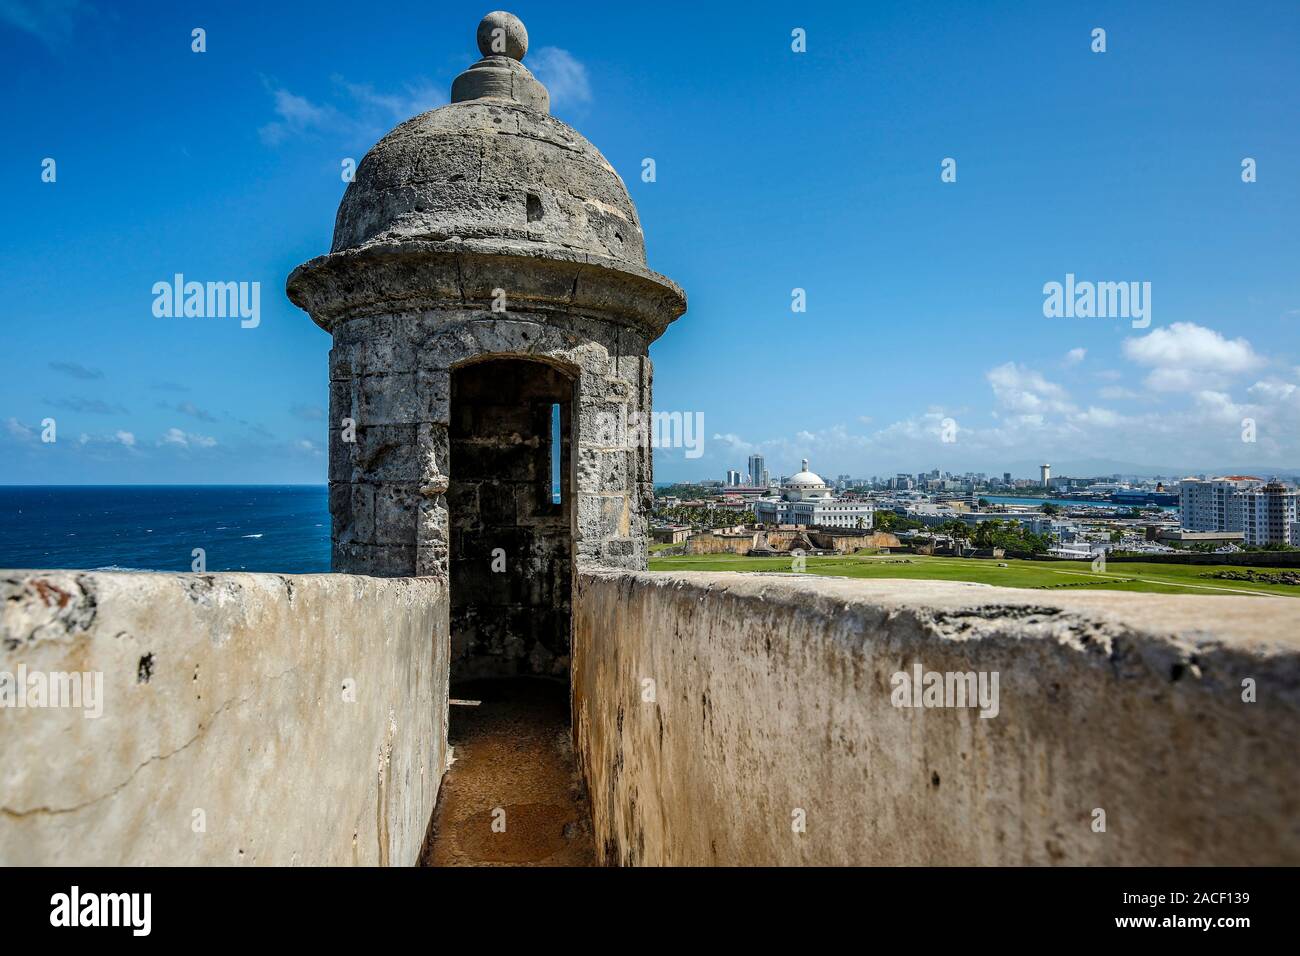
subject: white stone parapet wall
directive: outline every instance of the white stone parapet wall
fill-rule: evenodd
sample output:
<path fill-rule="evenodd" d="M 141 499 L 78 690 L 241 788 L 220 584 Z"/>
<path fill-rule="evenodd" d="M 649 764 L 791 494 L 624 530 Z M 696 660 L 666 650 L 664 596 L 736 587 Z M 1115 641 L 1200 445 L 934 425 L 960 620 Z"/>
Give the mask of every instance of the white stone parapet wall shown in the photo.
<path fill-rule="evenodd" d="M 1300 603 L 1290 598 L 1164 596 L 1115 592 L 1062 595 L 946 582 L 857 580 L 725 573 L 643 573 L 588 569 L 579 573 L 574 597 L 573 710 L 578 755 L 591 793 L 596 842 L 606 863 L 690 865 L 1299 864 L 1300 858 Z M 997 715 L 981 718 L 976 707 L 895 707 L 895 673 L 913 674 L 918 662 L 925 672 L 998 675 Z"/>
<path fill-rule="evenodd" d="M 193 574 L 0 571 L 0 680 L 58 674 L 103 675 L 98 707 L 0 707 L 0 865 L 415 864 L 446 763 L 448 620 L 446 584 L 433 578 L 373 578 L 345 575 Z"/>

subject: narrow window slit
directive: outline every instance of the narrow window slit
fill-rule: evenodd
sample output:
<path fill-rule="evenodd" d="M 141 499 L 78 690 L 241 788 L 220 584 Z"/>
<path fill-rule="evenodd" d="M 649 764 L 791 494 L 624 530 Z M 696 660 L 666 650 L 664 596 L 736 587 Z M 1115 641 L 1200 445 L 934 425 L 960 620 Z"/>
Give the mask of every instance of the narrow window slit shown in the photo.
<path fill-rule="evenodd" d="M 562 469 L 562 456 L 561 405 L 555 402 L 551 407 L 551 423 L 550 460 L 551 492 L 552 502 L 557 505 L 562 505 L 562 483 L 561 479 Z"/>

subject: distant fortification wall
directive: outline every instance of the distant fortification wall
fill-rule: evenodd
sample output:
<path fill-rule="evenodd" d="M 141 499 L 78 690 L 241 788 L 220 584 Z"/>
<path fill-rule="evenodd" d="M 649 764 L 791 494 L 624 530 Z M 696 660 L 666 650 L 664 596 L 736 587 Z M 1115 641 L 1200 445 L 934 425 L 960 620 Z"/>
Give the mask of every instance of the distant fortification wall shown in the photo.
<path fill-rule="evenodd" d="M 747 554 L 754 544 L 755 533 L 720 535 L 709 531 L 689 536 L 683 546 L 683 553 L 694 555 L 725 553 Z"/>
<path fill-rule="evenodd" d="M 33 702 L 32 681 L 56 673 L 85 675 L 83 691 L 102 681 L 101 691 L 80 707 L 14 707 L 12 696 L 0 710 L 0 865 L 269 864 L 414 864 L 420 850 L 445 764 L 448 654 L 446 585 L 434 579 L 228 573 L 207 575 L 0 571 L 0 683 L 0 697 L 27 689 L 26 702 Z"/>
<path fill-rule="evenodd" d="M 573 699 L 576 742 L 592 799 L 596 843 L 608 864 L 1300 864 L 1300 765 L 1294 751 L 1300 736 L 1300 604 L 1289 598 L 1161 596 L 1112 592 L 1053 594 L 954 583 L 692 573 L 582 572 L 575 596 Z M 923 673 L 971 673 L 991 692 L 997 674 L 996 716 L 980 717 L 977 707 L 895 707 L 895 699 L 918 663 Z"/>
<path fill-rule="evenodd" d="M 860 548 L 902 548 L 900 540 L 893 534 L 888 532 L 850 532 L 822 531 L 809 533 L 809 538 L 815 546 L 848 553 Z"/>
<path fill-rule="evenodd" d="M 815 548 L 850 553 L 860 548 L 900 548 L 902 543 L 893 534 L 885 532 L 859 532 L 767 530 L 769 531 L 736 535 L 704 532 L 690 536 L 685 543 L 683 554 L 700 555 L 722 553 L 747 554 L 754 547 L 763 546 L 779 551 L 788 551 L 796 541 L 807 539 Z"/>

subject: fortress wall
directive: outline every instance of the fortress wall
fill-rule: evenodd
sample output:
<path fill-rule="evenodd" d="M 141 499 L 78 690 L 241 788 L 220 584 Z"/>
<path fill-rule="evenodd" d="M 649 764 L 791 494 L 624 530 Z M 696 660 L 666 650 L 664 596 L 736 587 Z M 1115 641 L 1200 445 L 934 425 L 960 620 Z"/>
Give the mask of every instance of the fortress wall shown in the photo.
<path fill-rule="evenodd" d="M 434 579 L 228 573 L 207 575 L 0 571 L 0 682 L 20 671 L 102 673 L 102 716 L 87 719 L 79 708 L 0 708 L 0 865 L 238 864 L 414 864 L 421 847 L 445 764 L 448 650 L 446 585 Z"/>
<path fill-rule="evenodd" d="M 787 531 L 771 530 L 764 533 L 767 546 L 779 551 L 789 551 L 797 538 L 804 536 L 816 547 L 850 553 L 859 548 L 898 548 L 902 545 L 892 533 L 848 533 L 805 531 Z M 692 535 L 686 540 L 684 553 L 695 555 L 726 553 L 747 554 L 764 535 L 757 534 L 725 535 L 704 532 Z"/>
<path fill-rule="evenodd" d="M 1053 594 L 947 582 L 859 580 L 724 573 L 644 573 L 588 570 L 580 573 L 575 600 L 573 707 L 577 749 L 592 798 L 596 842 L 607 864 L 1300 864 L 1300 602 L 1286 598 L 1164 596 L 1108 592 Z M 998 674 L 998 713 L 985 719 L 969 707 L 895 708 L 893 675 L 919 662 L 927 672 L 983 672 L 987 691 Z M 1243 679 L 1254 681 L 1256 703 L 1243 702 Z"/>
<path fill-rule="evenodd" d="M 903 545 L 894 534 L 887 532 L 869 532 L 857 534 L 831 532 L 810 532 L 809 537 L 813 544 L 822 548 L 850 553 L 859 548 L 899 548 Z"/>
<path fill-rule="evenodd" d="M 753 545 L 756 536 L 752 534 L 736 535 L 718 535 L 705 532 L 689 536 L 684 543 L 684 553 L 695 555 L 726 553 L 747 554 Z"/>

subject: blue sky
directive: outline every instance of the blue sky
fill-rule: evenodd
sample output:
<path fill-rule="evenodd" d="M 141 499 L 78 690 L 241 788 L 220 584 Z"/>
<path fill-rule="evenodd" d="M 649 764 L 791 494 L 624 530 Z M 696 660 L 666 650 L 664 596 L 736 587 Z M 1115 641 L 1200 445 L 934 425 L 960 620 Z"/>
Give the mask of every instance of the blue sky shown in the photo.
<path fill-rule="evenodd" d="M 684 4 L 513 4 L 531 33 L 529 64 L 552 90 L 553 112 L 588 136 L 622 174 L 642 215 L 651 266 L 687 289 L 691 309 L 654 347 L 657 409 L 705 413 L 705 455 L 657 452 L 656 479 L 718 477 L 756 450 L 781 474 L 807 456 L 822 474 L 879 474 L 935 468 L 1026 474 L 1037 461 L 1195 470 L 1234 466 L 1290 473 L 1300 462 L 1300 3 L 1078 3 Z M 472 33 L 486 6 L 461 3 L 253 3 L 175 3 L 0 0 L 0 57 L 7 130 L 0 166 L 8 191 L 0 251 L 6 347 L 0 355 L 0 482 L 323 482 L 328 337 L 282 296 L 287 272 L 329 246 L 344 157 L 358 158 L 397 121 L 445 102 L 451 79 L 477 57 Z M 261 282 L 261 325 L 243 330 L 237 320 L 155 318 L 151 286 L 180 272 L 190 278 Z M 1151 282 L 1151 326 L 1114 318 L 1044 318 L 1043 286 L 1073 273 L 1081 280 Z M 57 420 L 58 442 L 39 441 L 42 419 Z M 207 53 L 191 53 L 192 28 L 207 30 Z M 940 182 L 943 158 L 957 160 L 957 182 Z M 642 158 L 656 159 L 657 182 L 640 181 Z M 791 289 L 806 289 L 807 312 L 791 312 Z M 791 51 L 793 28 L 807 31 L 807 53 Z M 1093 28 L 1106 29 L 1106 53 L 1091 52 Z M 1241 182 L 1244 157 L 1257 161 L 1257 182 Z M 44 158 L 56 159 L 57 181 L 41 182 Z M 1255 421 L 1256 442 L 1241 441 L 1244 418 Z M 956 423 L 955 442 L 942 441 L 944 418 Z"/>

